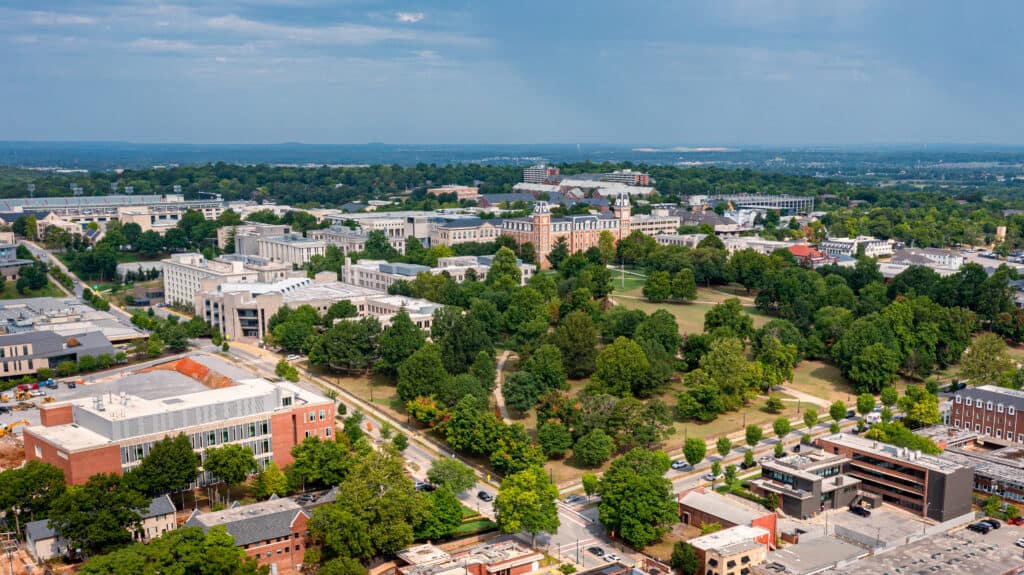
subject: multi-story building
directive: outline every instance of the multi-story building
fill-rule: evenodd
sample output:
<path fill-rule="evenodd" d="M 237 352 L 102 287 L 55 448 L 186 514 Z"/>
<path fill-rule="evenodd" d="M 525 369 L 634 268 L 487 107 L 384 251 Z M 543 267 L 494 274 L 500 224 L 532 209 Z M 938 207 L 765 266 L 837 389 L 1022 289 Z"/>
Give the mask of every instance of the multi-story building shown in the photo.
<path fill-rule="evenodd" d="M 259 237 L 256 241 L 259 256 L 275 261 L 287 263 L 297 267 L 303 266 L 315 255 L 325 256 L 326 244 L 321 241 L 309 239 L 297 233 L 278 236 Z"/>
<path fill-rule="evenodd" d="M 352 252 L 360 252 L 364 250 L 369 236 L 368 232 L 361 230 L 355 230 L 342 226 L 334 226 L 327 229 L 311 230 L 307 231 L 307 237 L 313 240 L 320 241 L 328 245 L 338 246 L 346 256 Z M 405 254 L 406 240 L 405 236 L 390 236 L 388 240 L 389 245 L 401 254 Z"/>
<path fill-rule="evenodd" d="M 234 253 L 245 255 L 258 255 L 257 238 L 286 235 L 292 232 L 291 226 L 283 224 L 269 224 L 253 222 L 235 226 L 226 226 L 217 229 L 217 244 L 219 249 L 224 250 L 232 239 L 234 240 Z"/>
<path fill-rule="evenodd" d="M 611 182 L 621 183 L 633 186 L 650 186 L 650 178 L 647 173 L 635 171 L 628 169 L 618 170 L 608 173 L 601 174 L 601 179 Z"/>
<path fill-rule="evenodd" d="M 654 236 L 662 234 L 676 234 L 680 225 L 680 219 L 678 215 L 672 214 L 669 209 L 659 208 L 651 211 L 650 215 L 642 214 L 632 215 L 630 227 L 631 231 L 639 231 L 645 235 Z"/>
<path fill-rule="evenodd" d="M 68 336 L 51 331 L 40 330 L 20 332 L 7 335 L 0 335 L 0 378 L 10 378 L 36 374 L 41 368 L 55 369 L 61 363 L 68 360 L 77 363 L 84 356 L 114 355 L 115 351 L 109 340 L 100 331 L 95 331 Z"/>
<path fill-rule="evenodd" d="M 683 210 L 677 211 L 680 222 L 680 226 L 691 226 L 695 227 L 706 226 L 710 226 L 716 236 L 739 236 L 741 232 L 749 231 L 749 228 L 745 228 L 735 221 L 727 217 L 718 215 L 714 212 L 709 211 L 701 212 L 694 212 Z"/>
<path fill-rule="evenodd" d="M 698 572 L 707 575 L 747 575 L 751 573 L 754 566 L 762 563 L 767 559 L 768 547 L 766 541 L 770 535 L 767 529 L 740 525 L 718 531 L 689 540 L 688 543 L 694 548 L 701 566 Z"/>
<path fill-rule="evenodd" d="M 860 481 L 845 474 L 849 461 L 844 457 L 805 447 L 802 453 L 775 459 L 766 459 L 761 462 L 762 476 L 750 482 L 750 491 L 762 496 L 773 493 L 779 496 L 782 509 L 788 517 L 809 518 L 822 511 L 844 508 L 850 505 L 856 497 Z"/>
<path fill-rule="evenodd" d="M 217 329 L 230 340 L 257 341 L 265 338 L 269 319 L 283 307 L 295 308 L 308 304 L 323 315 L 337 301 L 346 300 L 353 304 L 361 317 L 375 317 L 387 326 L 395 314 L 404 309 L 415 324 L 424 329 L 429 329 L 435 311 L 442 306 L 426 300 L 388 294 L 379 290 L 338 282 L 333 272 L 321 272 L 314 278 L 290 278 L 271 283 L 222 283 L 216 280 L 205 280 L 194 300 L 196 314 Z"/>
<path fill-rule="evenodd" d="M 988 384 L 975 387 L 968 387 L 956 392 L 953 398 L 950 413 L 951 425 L 955 428 L 970 430 L 982 435 L 1011 442 L 1024 443 L 1024 391 Z"/>
<path fill-rule="evenodd" d="M 462 218 L 443 222 L 434 226 L 431 232 L 430 245 L 445 245 L 450 246 L 467 243 L 486 243 L 495 241 L 503 232 L 503 221 L 499 219 Z"/>
<path fill-rule="evenodd" d="M 463 186 L 451 184 L 440 187 L 427 189 L 427 193 L 435 196 L 439 196 L 445 194 L 455 194 L 458 201 L 467 200 L 475 200 L 479 195 L 479 188 L 472 186 Z"/>
<path fill-rule="evenodd" d="M 775 251 L 781 249 L 785 250 L 791 247 L 801 245 L 807 245 L 802 242 L 791 242 L 770 240 L 757 236 L 741 236 L 739 237 L 733 237 L 723 238 L 722 241 L 727 251 L 733 253 L 749 249 L 763 255 L 770 255 Z"/>
<path fill-rule="evenodd" d="M 163 260 L 164 297 L 166 302 L 173 305 L 189 305 L 193 303 L 195 295 L 201 288 L 203 280 L 212 279 L 227 283 L 262 282 L 271 282 L 292 276 L 292 265 L 288 263 L 275 262 L 263 257 L 235 255 L 223 256 L 213 260 L 208 260 L 200 253 L 185 253 L 183 254 L 172 254 L 170 258 Z"/>
<path fill-rule="evenodd" d="M 398 280 L 411 281 L 422 272 L 436 275 L 445 273 L 455 281 L 460 283 L 472 277 L 478 280 L 486 279 L 494 256 L 453 256 L 438 259 L 438 265 L 433 268 L 421 265 L 404 263 L 391 263 L 379 260 L 362 260 L 355 264 L 346 258 L 340 279 L 347 284 L 385 291 Z M 536 266 L 517 261 L 523 286 L 536 273 Z"/>
<path fill-rule="evenodd" d="M 286 382 L 273 383 L 260 378 L 230 378 L 242 371 L 212 356 L 196 355 L 158 365 L 113 381 L 94 383 L 69 392 L 70 400 L 39 406 L 41 424 L 24 429 L 25 459 L 43 461 L 62 469 L 68 484 L 81 484 L 97 473 L 123 473 L 137 466 L 157 441 L 169 436 L 185 434 L 198 454 L 205 458 L 205 449 L 233 443 L 251 448 L 261 468 L 272 461 L 283 467 L 294 461 L 290 449 L 307 437 L 331 438 L 334 432 L 334 401 Z M 204 485 L 213 479 L 204 472 L 197 482 Z"/>
<path fill-rule="evenodd" d="M 883 240 L 868 236 L 858 236 L 854 238 L 829 238 L 821 242 L 819 249 L 830 256 L 841 256 L 856 257 L 862 245 L 865 256 L 875 258 L 893 255 L 893 242 L 889 240 Z"/>
<path fill-rule="evenodd" d="M 548 166 L 545 164 L 538 164 L 524 168 L 523 177 L 523 182 L 537 184 L 543 183 L 553 176 L 558 176 L 560 172 L 559 168 Z"/>
<path fill-rule="evenodd" d="M 715 205 L 721 203 L 729 204 L 736 208 L 745 208 L 763 210 L 773 210 L 785 213 L 806 213 L 814 210 L 814 196 L 806 196 L 775 195 L 753 194 L 729 194 L 731 195 L 691 196 L 690 205 Z"/>
<path fill-rule="evenodd" d="M 194 511 L 184 525 L 200 527 L 207 533 L 214 526 L 223 526 L 234 539 L 234 544 L 255 560 L 259 566 L 267 566 L 270 573 L 282 574 L 302 572 L 304 556 L 311 543 L 308 527 L 310 516 L 300 505 L 290 498 L 273 498 L 266 501 L 214 512 Z"/>
<path fill-rule="evenodd" d="M 706 238 L 709 234 L 670 234 L 669 233 L 656 235 L 655 239 L 658 245 L 687 247 L 693 249 L 697 247 L 701 241 Z"/>
<path fill-rule="evenodd" d="M 819 438 L 818 442 L 824 452 L 848 458 L 846 474 L 860 481 L 860 490 L 880 495 L 884 502 L 904 509 L 918 515 L 942 522 L 971 512 L 972 468 L 917 451 L 892 445 L 850 434 L 838 433 Z"/>
<path fill-rule="evenodd" d="M 617 242 L 626 237 L 631 233 L 631 208 L 627 197 L 621 196 L 616 199 L 611 213 L 604 212 L 598 215 L 573 215 L 561 218 L 551 218 L 548 202 L 539 201 L 535 204 L 532 217 L 508 219 L 502 221 L 502 233 L 512 237 L 519 245 L 530 241 L 536 250 L 537 260 L 541 269 L 551 267 L 547 257 L 558 239 L 563 237 L 571 254 L 597 246 L 601 231 L 610 231 Z"/>
<path fill-rule="evenodd" d="M 33 260 L 21 259 L 16 256 L 17 245 L 12 242 L 10 243 L 0 243 L 0 276 L 9 280 L 17 277 L 22 267 L 31 264 Z"/>
<path fill-rule="evenodd" d="M 77 298 L 63 298 L 40 297 L 0 301 L 0 334 L 24 334 L 32 332 L 50 332 L 66 338 L 76 336 L 81 343 L 83 334 L 98 332 L 111 343 L 123 343 L 146 337 L 147 333 L 127 323 L 107 311 L 96 310 Z"/>
<path fill-rule="evenodd" d="M 407 565 L 397 567 L 395 571 L 399 575 L 525 575 L 539 571 L 544 555 L 519 543 L 512 538 L 449 552 L 445 551 L 429 543 L 408 548 L 397 553 L 398 558 Z"/>
<path fill-rule="evenodd" d="M 777 514 L 762 508 L 755 509 L 711 491 L 707 491 L 702 486 L 679 493 L 677 497 L 681 523 L 698 527 L 717 523 L 723 527 L 746 526 L 764 529 L 767 533 L 763 543 L 774 549 L 777 532 Z"/>
<path fill-rule="evenodd" d="M 160 195 L 127 195 L 85 196 L 50 198 L 13 198 L 0 201 L 0 213 L 34 212 L 49 214 L 39 219 L 39 234 L 44 233 L 47 226 L 54 225 L 72 232 L 84 233 L 92 222 L 104 227 L 107 222 L 117 220 L 123 223 L 136 223 L 145 231 L 153 230 L 163 234 L 167 229 L 173 228 L 186 212 L 192 210 L 201 212 L 206 220 L 216 220 L 224 211 L 224 201 L 220 198 L 186 201 L 180 193 Z"/>
<path fill-rule="evenodd" d="M 962 254 L 948 250 L 929 248 L 904 248 L 894 252 L 890 260 L 890 264 L 904 265 L 908 266 L 919 265 L 935 269 L 954 270 L 959 270 L 966 260 Z"/>

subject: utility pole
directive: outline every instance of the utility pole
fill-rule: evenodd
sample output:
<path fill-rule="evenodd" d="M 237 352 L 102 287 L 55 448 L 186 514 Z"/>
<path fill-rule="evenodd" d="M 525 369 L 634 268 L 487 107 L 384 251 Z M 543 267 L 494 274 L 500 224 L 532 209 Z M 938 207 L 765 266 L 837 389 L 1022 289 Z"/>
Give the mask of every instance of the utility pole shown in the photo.
<path fill-rule="evenodd" d="M 13 557 L 17 550 L 18 544 L 17 534 L 14 532 L 2 532 L 0 535 L 0 551 L 6 553 L 9 561 L 9 575 L 14 575 L 13 564 Z"/>

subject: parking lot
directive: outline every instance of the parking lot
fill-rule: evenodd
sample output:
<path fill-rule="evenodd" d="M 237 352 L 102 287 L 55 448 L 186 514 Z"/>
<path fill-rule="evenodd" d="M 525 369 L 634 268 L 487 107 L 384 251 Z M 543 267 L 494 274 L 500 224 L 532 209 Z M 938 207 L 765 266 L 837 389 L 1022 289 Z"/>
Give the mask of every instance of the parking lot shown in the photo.
<path fill-rule="evenodd" d="M 887 506 L 871 509 L 871 517 L 862 517 L 844 509 L 831 511 L 819 518 L 819 522 L 823 522 L 827 519 L 829 533 L 838 533 L 856 541 L 875 547 L 899 544 L 905 541 L 907 537 L 922 533 L 929 524 L 907 512 Z"/>
<path fill-rule="evenodd" d="M 77 378 L 54 379 L 57 383 L 57 389 L 46 388 L 41 386 L 39 390 L 47 394 L 42 397 L 35 397 L 25 400 L 37 406 L 44 405 L 44 397 L 53 397 L 55 402 L 59 402 L 89 395 L 94 392 L 88 387 L 94 383 L 118 380 L 128 370 L 114 370 L 106 373 L 86 377 L 84 383 L 73 389 L 67 387 L 65 380 L 73 381 Z M 28 426 L 40 425 L 39 410 L 35 407 L 23 410 L 0 414 L 0 425 L 9 425 L 20 420 L 29 420 Z M 15 390 L 11 389 L 2 393 L 11 397 L 9 401 L 0 404 L 13 407 L 20 402 L 15 399 Z M 15 434 L 20 436 L 25 425 L 15 429 Z"/>

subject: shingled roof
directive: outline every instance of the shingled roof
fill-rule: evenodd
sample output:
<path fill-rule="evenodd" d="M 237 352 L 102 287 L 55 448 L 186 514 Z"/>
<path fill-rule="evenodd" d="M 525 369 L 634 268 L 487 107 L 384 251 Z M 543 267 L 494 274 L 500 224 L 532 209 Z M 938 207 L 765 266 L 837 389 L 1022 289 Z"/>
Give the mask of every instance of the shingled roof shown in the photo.
<path fill-rule="evenodd" d="M 212 526 L 223 525 L 234 538 L 236 547 L 276 538 L 290 536 L 292 530 L 291 526 L 299 514 L 307 514 L 295 500 L 281 498 L 211 513 L 194 512 L 185 524 L 187 526 L 199 526 L 207 533 Z"/>

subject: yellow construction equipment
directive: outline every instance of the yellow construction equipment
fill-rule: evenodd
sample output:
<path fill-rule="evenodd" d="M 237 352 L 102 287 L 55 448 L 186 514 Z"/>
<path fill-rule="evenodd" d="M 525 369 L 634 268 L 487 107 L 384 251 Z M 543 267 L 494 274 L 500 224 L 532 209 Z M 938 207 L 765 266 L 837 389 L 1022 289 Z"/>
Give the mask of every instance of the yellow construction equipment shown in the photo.
<path fill-rule="evenodd" d="M 10 424 L 5 426 L 0 426 L 0 437 L 4 436 L 11 433 L 14 429 L 16 427 L 30 424 L 30 421 L 26 419 L 23 419 Z"/>
<path fill-rule="evenodd" d="M 5 394 L 0 394 L 0 402 L 5 403 L 9 402 L 10 400 L 11 399 L 9 395 Z"/>
<path fill-rule="evenodd" d="M 46 404 L 56 402 L 55 397 L 51 396 L 45 396 L 42 401 L 42 403 Z"/>
<path fill-rule="evenodd" d="M 19 401 L 27 400 L 31 397 L 28 391 L 17 390 L 15 393 L 15 399 Z"/>

